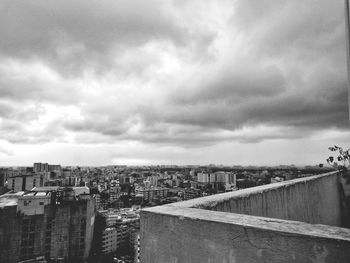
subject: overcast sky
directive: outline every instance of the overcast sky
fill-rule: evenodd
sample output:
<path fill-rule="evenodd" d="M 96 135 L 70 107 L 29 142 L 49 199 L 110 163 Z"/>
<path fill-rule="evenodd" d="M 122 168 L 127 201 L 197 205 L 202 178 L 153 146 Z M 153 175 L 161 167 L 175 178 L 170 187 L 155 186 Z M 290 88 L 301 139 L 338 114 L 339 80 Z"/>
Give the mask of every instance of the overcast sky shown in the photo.
<path fill-rule="evenodd" d="M 0 8 L 0 165 L 30 165 L 36 161 L 74 165 L 139 164 L 254 164 L 259 165 L 292 164 L 315 164 L 324 162 L 328 155 L 327 147 L 336 144 L 350 148 L 350 136 L 347 111 L 346 56 L 343 1 L 325 0 L 76 0 L 1 0 Z"/>

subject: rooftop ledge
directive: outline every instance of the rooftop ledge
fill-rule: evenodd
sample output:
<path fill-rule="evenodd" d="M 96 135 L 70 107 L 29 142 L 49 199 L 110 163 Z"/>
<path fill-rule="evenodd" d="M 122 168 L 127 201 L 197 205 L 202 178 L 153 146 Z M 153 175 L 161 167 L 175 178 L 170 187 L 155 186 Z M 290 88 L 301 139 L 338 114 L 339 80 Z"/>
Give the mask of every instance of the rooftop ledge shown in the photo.
<path fill-rule="evenodd" d="M 348 223 L 346 203 L 341 185 L 341 176 L 336 172 L 324 174 L 230 192 L 141 210 L 141 262 L 147 263 L 186 262 L 293 262 L 350 262 L 350 229 L 341 227 Z"/>

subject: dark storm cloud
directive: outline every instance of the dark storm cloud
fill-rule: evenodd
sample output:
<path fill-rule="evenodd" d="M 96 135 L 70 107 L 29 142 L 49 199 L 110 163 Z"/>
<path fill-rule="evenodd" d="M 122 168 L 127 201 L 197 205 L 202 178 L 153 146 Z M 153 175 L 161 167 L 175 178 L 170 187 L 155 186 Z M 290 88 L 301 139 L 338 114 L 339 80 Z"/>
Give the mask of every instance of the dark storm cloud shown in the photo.
<path fill-rule="evenodd" d="M 236 25 L 245 36 L 257 46 L 263 55 L 273 54 L 284 55 L 289 55 L 285 52 L 296 50 L 302 54 L 306 50 L 310 52 L 314 51 L 318 52 L 323 48 L 331 48 L 332 53 L 337 52 L 336 47 L 342 47 L 345 43 L 343 42 L 344 30 L 344 13 L 343 2 L 339 1 L 336 2 L 327 0 L 315 1 L 311 0 L 301 1 L 272 1 L 264 0 L 258 2 L 251 0 L 245 1 L 236 1 L 236 13 L 231 20 L 231 25 Z"/>
<path fill-rule="evenodd" d="M 173 19 L 171 14 L 167 12 L 168 1 L 148 1 L 122 0 L 112 1 L 108 0 L 72 1 L 67 0 L 61 1 L 47 0 L 29 1 L 6 0 L 1 3 L 0 15 L 0 35 L 3 36 L 0 45 L 0 54 L 6 57 L 12 57 L 32 59 L 37 58 L 45 60 L 49 65 L 65 75 L 76 75 L 82 73 L 87 68 L 91 68 L 95 71 L 106 71 L 115 66 L 113 61 L 114 56 L 151 41 L 166 40 L 183 47 L 198 36 L 189 33 L 186 28 L 178 25 Z M 212 40 L 209 35 L 199 36 L 198 43 Z"/>
<path fill-rule="evenodd" d="M 344 77 L 337 73 L 324 71 L 321 71 L 314 76 L 313 80 L 309 79 L 306 83 L 299 83 L 299 86 L 295 89 L 286 90 L 279 79 L 268 78 L 270 89 L 262 89 L 244 93 L 239 93 L 239 89 L 228 93 L 223 90 L 213 88 L 211 96 L 206 96 L 206 91 L 199 90 L 197 96 L 192 94 L 193 100 L 182 102 L 174 110 L 166 114 L 166 120 L 170 122 L 179 123 L 196 124 L 205 127 L 220 127 L 233 130 L 241 127 L 245 125 L 254 125 L 261 124 L 287 126 L 296 126 L 311 129 L 324 129 L 332 127 L 344 128 L 348 128 L 347 109 L 347 91 Z M 224 85 L 225 89 L 230 84 L 234 90 L 234 80 Z M 261 87 L 261 82 L 254 88 Z M 247 79 L 246 84 L 252 81 Z M 254 79 L 259 82 L 258 78 Z M 218 93 L 214 93 L 216 89 Z"/>
<path fill-rule="evenodd" d="M 195 87 L 189 85 L 189 97 L 185 92 L 177 95 L 180 99 L 175 111 L 170 112 L 166 118 L 168 122 L 197 124 L 206 127 L 220 127 L 233 130 L 245 126 L 264 125 L 294 126 L 310 130 L 326 129 L 331 127 L 348 128 L 345 47 L 343 12 L 342 3 L 327 1 L 261 1 L 237 1 L 236 11 L 230 22 L 244 38 L 246 46 L 241 47 L 244 55 L 239 55 L 242 65 L 237 67 L 237 58 L 228 53 L 227 55 L 231 60 L 231 64 L 225 64 L 225 69 L 214 73 L 214 78 L 209 81 L 206 75 L 195 82 Z M 264 69 L 263 64 L 273 65 L 272 73 Z M 256 65 L 247 69 L 245 65 Z M 231 66 L 232 70 L 227 70 Z"/>
<path fill-rule="evenodd" d="M 89 50 L 94 50 L 102 52 L 111 45 L 120 43 L 121 45 L 125 43 L 130 45 L 143 43 L 151 38 L 163 37 L 166 36 L 177 41 L 177 39 L 181 40 L 181 33 L 165 15 L 162 9 L 162 4 L 157 5 L 155 1 L 142 2 L 121 0 L 119 1 L 109 1 L 105 0 L 99 1 L 46 1 L 41 0 L 37 1 L 3 1 L 1 21 L 3 25 L 1 33 L 7 37 L 1 44 L 2 51 L 14 54 L 30 54 L 34 52 L 39 54 L 56 47 L 50 45 L 61 44 L 52 42 L 62 37 L 66 37 L 74 42 L 81 43 Z"/>
<path fill-rule="evenodd" d="M 247 65 L 249 61 L 241 61 L 241 64 L 236 64 L 226 65 L 215 71 L 201 77 L 200 81 L 195 84 L 199 87 L 192 87 L 193 83 L 190 82 L 186 84 L 186 91 L 180 94 L 175 92 L 172 95 L 181 102 L 181 101 L 186 102 L 193 103 L 197 101 L 211 101 L 215 104 L 215 101 L 226 101 L 232 103 L 236 103 L 252 96 L 257 97 L 268 97 L 275 96 L 285 90 L 285 81 L 284 77 L 278 68 L 273 66 L 263 67 L 258 67 L 254 65 Z"/>
<path fill-rule="evenodd" d="M 21 1 L 5 0 L 0 3 L 0 106 L 1 130 L 6 132 L 5 139 L 11 142 L 23 143 L 46 142 L 54 140 L 64 140 L 66 133 L 80 143 L 117 142 L 121 140 L 187 146 L 212 144 L 224 141 L 257 142 L 267 139 L 291 139 L 311 135 L 315 132 L 332 128 L 343 130 L 347 125 L 346 70 L 343 8 L 341 2 L 327 0 L 313 1 L 262 0 L 210 1 L 205 4 L 201 1 L 163 1 L 159 0 L 143 1 L 129 0 L 57 1 L 51 0 Z M 38 124 L 34 123 L 44 114 L 52 115 L 52 121 L 49 116 Z"/>

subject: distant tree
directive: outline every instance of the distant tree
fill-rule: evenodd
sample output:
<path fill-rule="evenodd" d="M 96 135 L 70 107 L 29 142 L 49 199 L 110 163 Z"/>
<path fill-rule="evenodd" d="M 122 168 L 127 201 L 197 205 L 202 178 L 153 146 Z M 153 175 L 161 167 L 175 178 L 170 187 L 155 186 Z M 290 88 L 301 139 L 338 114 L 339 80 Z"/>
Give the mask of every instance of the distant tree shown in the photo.
<path fill-rule="evenodd" d="M 327 160 L 327 163 L 338 169 L 341 173 L 343 177 L 347 179 L 347 183 L 350 183 L 350 176 L 349 172 L 350 166 L 350 148 L 346 150 L 345 150 L 341 147 L 334 145 L 333 147 L 329 147 L 328 149 L 336 154 L 336 156 L 329 156 Z"/>

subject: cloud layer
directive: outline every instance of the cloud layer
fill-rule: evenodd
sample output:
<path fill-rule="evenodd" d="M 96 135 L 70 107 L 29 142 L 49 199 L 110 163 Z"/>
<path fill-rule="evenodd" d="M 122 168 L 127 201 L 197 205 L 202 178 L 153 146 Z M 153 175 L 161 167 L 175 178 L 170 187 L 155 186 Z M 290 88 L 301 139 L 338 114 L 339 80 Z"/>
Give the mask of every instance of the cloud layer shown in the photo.
<path fill-rule="evenodd" d="M 179 147 L 186 149 L 211 146 L 226 142 L 255 143 L 271 140 L 291 141 L 315 136 L 320 132 L 348 132 L 346 65 L 343 8 L 341 1 L 319 0 L 300 0 L 296 1 L 278 0 L 210 0 L 205 2 L 198 0 L 152 0 L 148 1 L 130 0 L 110 0 L 68 1 L 41 0 L 33 1 L 5 0 L 0 3 L 0 131 L 5 146 L 0 147 L 0 154 L 13 152 L 5 147 L 22 144 L 65 143 L 72 145 L 120 144 L 130 142 L 162 147 Z"/>

